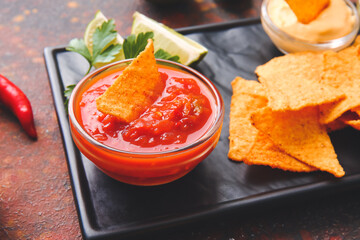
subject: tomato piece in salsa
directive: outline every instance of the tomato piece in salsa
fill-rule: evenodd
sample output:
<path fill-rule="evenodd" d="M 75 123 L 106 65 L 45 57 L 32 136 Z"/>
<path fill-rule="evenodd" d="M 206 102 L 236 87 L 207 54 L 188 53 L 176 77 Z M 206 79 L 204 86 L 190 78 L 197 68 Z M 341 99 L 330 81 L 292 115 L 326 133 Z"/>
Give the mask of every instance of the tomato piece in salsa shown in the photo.
<path fill-rule="evenodd" d="M 159 70 L 162 79 L 165 83 L 165 87 L 161 96 L 137 119 L 129 123 L 120 122 L 114 117 L 110 115 L 102 113 L 96 109 L 96 104 L 95 99 L 103 93 L 112 83 L 120 73 L 114 73 L 102 78 L 88 88 L 83 94 L 80 103 L 80 109 L 81 123 L 86 131 L 96 140 L 106 145 L 119 149 L 127 151 L 156 151 L 176 149 L 194 141 L 204 135 L 209 128 L 214 116 L 214 103 L 209 91 L 200 80 L 189 74 L 169 67 L 161 66 Z"/>

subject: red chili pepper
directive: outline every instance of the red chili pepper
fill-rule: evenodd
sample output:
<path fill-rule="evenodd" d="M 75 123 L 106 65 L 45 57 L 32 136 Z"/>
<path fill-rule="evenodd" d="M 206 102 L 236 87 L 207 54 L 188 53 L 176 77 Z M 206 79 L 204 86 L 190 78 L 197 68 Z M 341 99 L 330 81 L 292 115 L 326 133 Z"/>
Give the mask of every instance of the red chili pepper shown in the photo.
<path fill-rule="evenodd" d="M 4 76 L 0 75 L 0 102 L 6 106 L 13 112 L 20 122 L 23 128 L 29 136 L 35 139 L 37 138 L 37 135 L 34 122 L 32 109 L 30 102 L 24 93 L 13 83 Z"/>

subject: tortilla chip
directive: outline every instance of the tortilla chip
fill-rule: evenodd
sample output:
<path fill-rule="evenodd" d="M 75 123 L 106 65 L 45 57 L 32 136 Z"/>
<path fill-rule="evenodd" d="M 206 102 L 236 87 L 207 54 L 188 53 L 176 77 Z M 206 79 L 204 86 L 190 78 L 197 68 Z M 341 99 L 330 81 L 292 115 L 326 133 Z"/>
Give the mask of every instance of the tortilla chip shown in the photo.
<path fill-rule="evenodd" d="M 344 113 L 360 105 L 360 58 L 359 54 L 360 46 L 346 48 L 337 53 L 330 51 L 324 52 L 324 71 L 321 78 L 321 83 L 334 88 L 339 92 L 342 92 L 346 94 L 346 98 L 336 104 L 329 106 L 324 106 L 320 108 L 321 114 L 320 122 L 326 124 L 333 121 L 338 118 Z"/>
<path fill-rule="evenodd" d="M 355 113 L 360 117 L 360 106 L 358 107 L 357 107 L 353 109 L 350 110 Z"/>
<path fill-rule="evenodd" d="M 242 161 L 243 159 L 250 150 L 258 131 L 255 127 L 253 127 L 250 121 L 250 114 L 257 109 L 266 106 L 267 102 L 267 99 L 265 95 L 265 91 L 260 83 L 256 81 L 248 80 L 238 77 L 233 80 L 232 84 L 233 92 L 230 109 L 229 138 L 229 148 L 228 157 L 233 160 Z"/>
<path fill-rule="evenodd" d="M 345 173 L 338 160 L 334 149 L 324 126 L 319 124 L 318 119 L 319 111 L 317 107 L 310 107 L 297 111 L 289 111 L 285 112 L 277 111 L 273 111 L 269 106 L 255 111 L 251 116 L 252 122 L 256 128 L 267 135 L 276 146 L 286 153 L 307 164 L 323 171 L 327 171 L 337 177 L 342 177 Z"/>
<path fill-rule="evenodd" d="M 356 120 L 344 120 L 344 123 L 352 127 L 357 130 L 360 130 L 360 120 L 358 119 Z"/>
<path fill-rule="evenodd" d="M 154 50 L 153 41 L 150 39 L 144 51 L 140 53 L 115 81 L 100 97 L 96 99 L 97 109 L 105 114 L 109 114 L 114 116 L 120 120 L 128 123 L 138 118 L 146 109 L 150 105 L 160 96 L 164 88 L 164 83 L 161 79 L 159 74 L 154 55 Z"/>
<path fill-rule="evenodd" d="M 348 126 L 346 125 L 348 124 L 343 123 L 345 122 L 343 121 L 339 118 L 340 119 L 337 119 L 332 122 L 325 125 L 326 131 L 329 133 L 335 131 L 340 130 Z"/>
<path fill-rule="evenodd" d="M 360 130 L 360 120 L 351 120 L 344 123 L 346 123 L 346 124 L 352 127 L 357 130 Z"/>
<path fill-rule="evenodd" d="M 348 111 L 350 112 L 347 112 L 340 117 L 340 120 L 345 124 L 354 128 L 355 129 L 360 130 L 360 115 L 357 113 L 352 111 Z"/>
<path fill-rule="evenodd" d="M 274 58 L 265 64 L 256 68 L 256 73 L 259 77 L 259 81 L 264 84 L 269 102 L 269 106 L 274 110 L 284 111 L 287 110 L 297 110 L 309 106 L 315 106 L 336 101 L 344 97 L 343 93 L 319 83 L 323 66 L 323 55 L 319 53 L 305 52 L 300 53 L 288 54 L 280 57 Z"/>
<path fill-rule="evenodd" d="M 258 132 L 255 142 L 243 162 L 249 165 L 264 165 L 269 166 L 273 168 L 277 168 L 288 171 L 299 172 L 309 172 L 317 170 L 317 169 L 301 162 L 289 155 L 285 153 L 278 148 L 273 143 L 264 133 Z"/>
<path fill-rule="evenodd" d="M 327 8 L 330 3 L 330 0 L 285 0 L 296 16 L 299 22 L 304 23 L 302 24 L 307 24 L 316 19 L 325 8 Z"/>

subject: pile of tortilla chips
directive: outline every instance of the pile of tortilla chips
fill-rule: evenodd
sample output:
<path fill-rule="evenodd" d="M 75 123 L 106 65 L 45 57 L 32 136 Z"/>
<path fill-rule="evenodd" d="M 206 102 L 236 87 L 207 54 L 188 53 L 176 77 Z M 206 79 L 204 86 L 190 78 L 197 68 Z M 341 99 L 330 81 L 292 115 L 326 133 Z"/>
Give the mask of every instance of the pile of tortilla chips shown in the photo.
<path fill-rule="evenodd" d="M 255 71 L 260 82 L 243 79 L 237 76 L 232 83 L 233 91 L 230 114 L 230 147 L 228 155 L 231 160 L 242 161 L 250 165 L 265 165 L 290 171 L 299 172 L 307 172 L 319 170 L 328 172 L 337 177 L 342 177 L 345 173 L 338 159 L 328 133 L 348 125 L 360 130 L 360 38 L 351 46 L 338 52 L 327 51 L 315 53 L 311 52 L 294 53 L 275 58 L 260 66 Z"/>

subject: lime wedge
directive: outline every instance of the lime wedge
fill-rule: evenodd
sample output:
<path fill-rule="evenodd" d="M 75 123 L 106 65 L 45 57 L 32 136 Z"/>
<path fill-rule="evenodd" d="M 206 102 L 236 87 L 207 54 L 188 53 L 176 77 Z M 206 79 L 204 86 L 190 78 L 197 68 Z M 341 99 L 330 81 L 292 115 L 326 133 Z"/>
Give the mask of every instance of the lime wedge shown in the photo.
<path fill-rule="evenodd" d="M 101 26 L 104 22 L 108 21 L 108 20 L 101 11 L 98 10 L 95 15 L 93 20 L 91 20 L 89 24 L 87 26 L 86 31 L 85 29 L 84 40 L 85 44 L 89 50 L 89 51 L 92 55 L 93 49 L 93 35 L 96 29 Z M 118 35 L 117 33 L 117 38 L 113 41 L 109 43 L 109 47 L 111 44 L 115 44 L 117 43 L 122 44 L 124 40 L 119 33 Z M 120 52 L 115 58 L 112 62 L 118 61 L 124 59 L 124 54 L 122 49 Z M 105 63 L 98 63 L 93 66 L 96 68 L 106 65 Z"/>
<path fill-rule="evenodd" d="M 207 54 L 208 50 L 203 46 L 189 38 L 188 38 L 172 29 L 154 20 L 147 17 L 139 12 L 135 12 L 133 16 L 133 21 L 131 33 L 136 35 L 142 32 L 148 32 L 150 31 L 154 33 L 154 47 L 156 52 L 160 48 L 173 55 L 178 55 L 181 63 L 185 65 L 189 65 L 194 64 L 198 62 Z"/>

